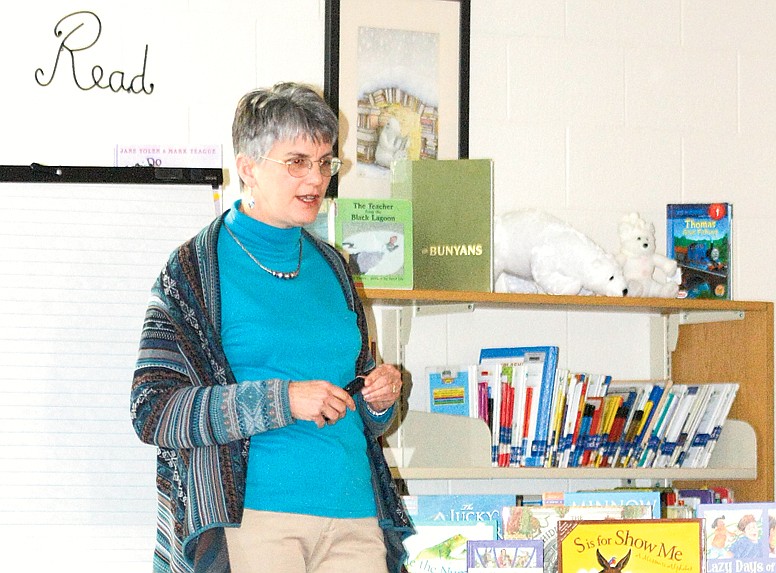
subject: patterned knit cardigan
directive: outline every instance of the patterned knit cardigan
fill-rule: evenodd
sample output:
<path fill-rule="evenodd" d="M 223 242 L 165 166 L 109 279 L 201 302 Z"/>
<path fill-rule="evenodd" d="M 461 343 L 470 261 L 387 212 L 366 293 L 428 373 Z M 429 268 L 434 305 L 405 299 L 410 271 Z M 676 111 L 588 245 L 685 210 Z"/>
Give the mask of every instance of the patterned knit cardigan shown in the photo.
<path fill-rule="evenodd" d="M 140 440 L 157 446 L 158 529 L 153 571 L 161 573 L 226 573 L 230 571 L 223 525 L 240 524 L 242 517 L 250 436 L 293 423 L 285 380 L 246 381 L 237 384 L 221 346 L 219 273 L 216 247 L 218 234 L 224 220 L 221 216 L 171 255 L 154 286 L 144 322 L 131 395 L 131 418 Z M 363 420 L 379 522 L 386 542 L 388 570 L 392 573 L 400 571 L 406 555 L 401 541 L 413 532 L 377 439 L 390 421 L 380 422 L 368 413 L 359 394 L 356 403 Z M 355 312 L 363 343 L 356 366 L 359 373 L 374 364 L 368 348 L 364 310 L 341 255 L 334 249 L 303 231 L 315 244 L 337 276 L 350 309 Z"/>

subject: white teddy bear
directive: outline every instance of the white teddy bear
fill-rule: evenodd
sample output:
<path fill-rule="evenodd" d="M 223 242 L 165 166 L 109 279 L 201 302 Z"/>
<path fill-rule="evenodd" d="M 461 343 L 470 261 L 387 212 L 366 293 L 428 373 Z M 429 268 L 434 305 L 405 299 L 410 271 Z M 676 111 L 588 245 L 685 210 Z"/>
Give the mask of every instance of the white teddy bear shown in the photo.
<path fill-rule="evenodd" d="M 589 238 L 565 222 L 544 212 L 535 210 L 518 210 L 494 217 L 494 265 L 495 291 L 500 292 L 538 292 L 563 295 L 588 295 L 595 294 L 621 297 L 627 294 L 626 282 L 614 256 L 606 252 Z"/>
<path fill-rule="evenodd" d="M 631 213 L 623 217 L 619 225 L 620 251 L 617 256 L 617 260 L 622 267 L 628 288 L 628 296 L 643 297 L 676 298 L 681 280 L 681 270 L 678 266 L 676 261 L 660 254 L 656 253 L 654 224 L 645 222 L 637 213 Z"/>

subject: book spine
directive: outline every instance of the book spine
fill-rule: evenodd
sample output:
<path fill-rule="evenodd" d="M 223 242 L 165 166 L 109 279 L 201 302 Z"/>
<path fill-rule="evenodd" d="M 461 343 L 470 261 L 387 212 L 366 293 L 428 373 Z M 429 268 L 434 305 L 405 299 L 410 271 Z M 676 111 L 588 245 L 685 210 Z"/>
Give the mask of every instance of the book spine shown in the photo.
<path fill-rule="evenodd" d="M 536 427 L 535 434 L 532 440 L 530 456 L 526 458 L 526 467 L 542 467 L 546 459 L 550 436 L 550 428 L 553 415 L 553 400 L 555 391 L 558 351 L 558 347 L 547 347 L 544 351 L 544 361 L 542 373 L 542 380 L 536 410 Z"/>

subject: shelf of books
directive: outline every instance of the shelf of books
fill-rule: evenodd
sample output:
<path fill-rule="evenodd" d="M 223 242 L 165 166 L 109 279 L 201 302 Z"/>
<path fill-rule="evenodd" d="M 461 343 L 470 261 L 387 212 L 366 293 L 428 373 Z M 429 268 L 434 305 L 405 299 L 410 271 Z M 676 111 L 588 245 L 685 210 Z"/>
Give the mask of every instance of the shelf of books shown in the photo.
<path fill-rule="evenodd" d="M 395 477 L 408 480 L 503 479 L 649 479 L 671 481 L 675 487 L 689 487 L 700 480 L 713 480 L 717 485 L 735 488 L 737 501 L 770 501 L 774 499 L 774 385 L 773 303 L 734 300 L 625 298 L 520 294 L 461 291 L 366 289 L 361 292 L 363 300 L 369 305 L 412 313 L 438 306 L 438 312 L 456 312 L 456 307 L 521 310 L 555 310 L 567 312 L 630 312 L 666 317 L 676 328 L 675 342 L 668 347 L 671 383 L 676 387 L 713 386 L 709 392 L 721 393 L 721 385 L 735 386 L 735 396 L 728 408 L 724 424 L 717 429 L 715 446 L 706 452 L 703 464 L 676 463 L 656 464 L 649 456 L 650 435 L 645 433 L 642 442 L 646 463 L 597 464 L 572 457 L 568 463 L 534 458 L 525 463 L 499 465 L 494 438 L 492 417 L 486 424 L 474 414 L 453 416 L 430 412 L 406 412 L 398 429 L 386 438 L 385 446 Z M 400 349 L 407 339 L 406 332 L 392 342 Z M 534 452 L 524 443 L 521 455 L 534 457 Z"/>
<path fill-rule="evenodd" d="M 408 411 L 397 431 L 386 435 L 385 452 L 394 477 L 407 480 L 460 479 L 631 479 L 637 470 L 639 479 L 670 480 L 680 479 L 693 480 L 754 480 L 757 474 L 757 459 L 754 430 L 748 423 L 738 420 L 728 419 L 708 464 L 705 468 L 657 467 L 493 467 L 491 457 L 491 432 L 481 419 L 416 411 Z"/>

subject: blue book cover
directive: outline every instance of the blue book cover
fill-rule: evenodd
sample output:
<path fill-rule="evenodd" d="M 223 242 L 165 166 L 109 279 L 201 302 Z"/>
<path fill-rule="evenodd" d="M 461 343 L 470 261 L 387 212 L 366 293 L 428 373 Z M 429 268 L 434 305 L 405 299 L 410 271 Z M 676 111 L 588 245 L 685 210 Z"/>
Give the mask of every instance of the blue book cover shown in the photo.
<path fill-rule="evenodd" d="M 565 506 L 593 506 L 597 507 L 620 506 L 626 507 L 637 505 L 642 506 L 646 505 L 651 507 L 652 518 L 659 519 L 661 515 L 660 493 L 656 491 L 620 489 L 612 489 L 614 490 L 583 492 L 565 492 L 563 500 Z"/>
<path fill-rule="evenodd" d="M 731 203 L 701 203 L 697 204 L 667 204 L 667 256 L 676 260 L 681 270 L 682 276 L 678 298 L 731 299 L 732 207 Z"/>
<path fill-rule="evenodd" d="M 480 363 L 518 357 L 523 358 L 526 366 L 526 386 L 533 388 L 533 397 L 529 421 L 528 440 L 524 447 L 524 454 L 523 465 L 530 467 L 543 467 L 550 437 L 550 427 L 552 415 L 552 405 L 555 377 L 558 361 L 558 346 L 527 346 L 525 347 L 488 348 L 481 349 L 480 356 Z"/>
<path fill-rule="evenodd" d="M 449 366 L 427 367 L 426 372 L 429 390 L 429 411 L 433 413 L 467 416 L 472 416 L 473 385 L 476 385 L 476 365 L 462 365 L 460 366 Z"/>
<path fill-rule="evenodd" d="M 595 406 L 588 399 L 583 407 L 582 417 L 580 423 L 578 438 L 578 446 L 575 450 L 569 463 L 569 467 L 577 467 L 581 465 L 585 452 L 590 452 L 592 445 L 591 426 L 595 410 Z"/>
<path fill-rule="evenodd" d="M 704 518 L 704 531 L 706 550 L 707 573 L 749 572 L 754 573 L 771 571 L 776 563 L 776 503 L 751 503 L 699 504 L 696 511 L 699 518 Z"/>
<path fill-rule="evenodd" d="M 517 505 L 518 496 L 505 494 L 479 494 L 463 495 L 430 494 L 428 495 L 408 495 L 402 497 L 409 516 L 413 523 L 420 522 L 494 521 L 500 522 L 500 518 L 503 507 Z"/>

